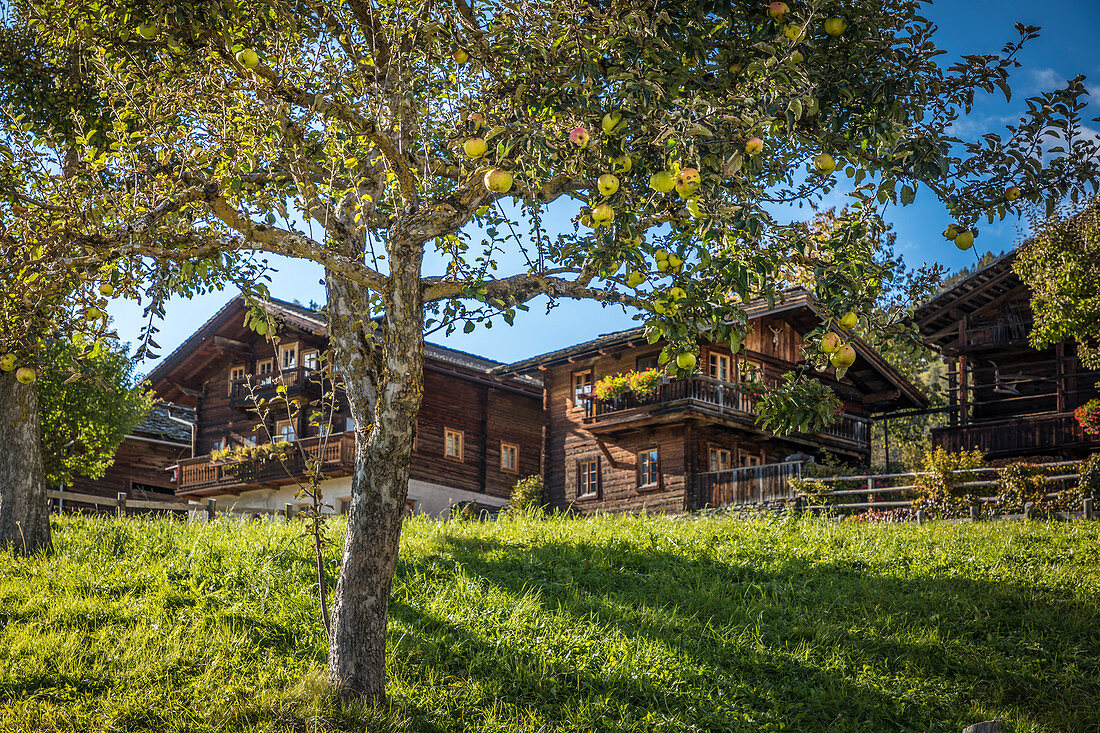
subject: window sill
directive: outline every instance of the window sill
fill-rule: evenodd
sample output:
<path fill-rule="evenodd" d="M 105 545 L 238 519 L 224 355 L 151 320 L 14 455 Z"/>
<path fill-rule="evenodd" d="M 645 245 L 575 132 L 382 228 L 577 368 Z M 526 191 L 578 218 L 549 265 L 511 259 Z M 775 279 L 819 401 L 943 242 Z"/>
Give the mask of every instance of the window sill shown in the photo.
<path fill-rule="evenodd" d="M 642 493 L 646 493 L 658 491 L 664 487 L 659 483 L 651 483 L 649 484 L 640 485 L 636 487 L 637 492 Z"/>
<path fill-rule="evenodd" d="M 575 501 L 591 501 L 599 499 L 599 493 L 588 493 L 578 496 Z"/>

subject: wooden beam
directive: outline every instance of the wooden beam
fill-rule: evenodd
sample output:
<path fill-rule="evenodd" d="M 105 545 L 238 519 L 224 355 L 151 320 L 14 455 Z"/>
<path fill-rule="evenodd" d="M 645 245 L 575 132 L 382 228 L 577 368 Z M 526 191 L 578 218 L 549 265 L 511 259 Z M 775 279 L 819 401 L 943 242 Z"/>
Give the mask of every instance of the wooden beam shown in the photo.
<path fill-rule="evenodd" d="M 900 389 L 891 391 L 867 394 L 862 396 L 862 402 L 864 405 L 868 405 L 895 400 L 901 396 Z"/>
<path fill-rule="evenodd" d="M 1002 281 L 1015 274 L 1013 269 L 1010 266 L 1007 270 L 993 277 L 978 287 L 963 295 L 929 314 L 922 318 L 920 322 L 929 323 L 937 319 L 942 315 L 949 313 L 958 308 L 961 300 L 970 300 Z"/>
<path fill-rule="evenodd" d="M 223 348 L 237 348 L 248 351 L 251 351 L 251 345 L 244 342 L 219 335 L 215 335 L 213 338 L 214 345 Z"/>

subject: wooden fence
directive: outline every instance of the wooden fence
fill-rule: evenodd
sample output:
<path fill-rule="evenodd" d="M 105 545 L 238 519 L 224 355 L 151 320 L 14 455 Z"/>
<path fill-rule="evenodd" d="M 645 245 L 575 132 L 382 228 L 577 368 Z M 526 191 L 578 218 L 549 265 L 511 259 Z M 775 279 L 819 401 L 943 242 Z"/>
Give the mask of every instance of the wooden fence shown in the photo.
<path fill-rule="evenodd" d="M 813 495 L 803 494 L 803 499 L 826 498 L 831 502 L 824 504 L 807 504 L 807 510 L 842 511 L 861 509 L 890 509 L 914 506 L 912 497 L 899 498 L 922 488 L 912 480 L 931 472 L 911 472 L 862 476 L 840 476 L 804 479 L 811 483 L 849 485 L 856 482 L 864 484 L 857 488 L 842 488 Z M 975 479 L 954 484 L 955 488 L 987 489 L 1002 484 L 996 477 L 1003 472 L 1005 467 L 983 467 L 949 472 L 955 475 L 973 475 Z M 1035 468 L 1052 469 L 1067 469 L 1052 475 L 1039 477 L 1045 482 L 1059 484 L 1065 489 L 1069 482 L 1079 480 L 1081 474 L 1067 470 L 1079 466 L 1079 461 L 1063 461 L 1029 465 Z M 998 502 L 997 496 L 976 496 L 975 501 L 979 503 L 971 507 L 971 515 L 976 517 L 980 510 L 980 505 Z M 1087 518 L 1094 518 L 1093 498 L 1084 498 L 1082 502 L 1082 514 Z M 1046 493 L 1047 498 L 1058 496 L 1057 490 Z M 888 482 L 903 481 L 900 485 L 882 485 Z M 980 478 L 984 474 L 992 474 L 994 478 Z M 922 512 L 917 511 L 919 521 Z M 842 501 L 832 501 L 838 498 Z"/>
<path fill-rule="evenodd" d="M 156 500 L 141 500 L 129 498 L 125 493 L 120 493 L 114 498 L 68 491 L 47 490 L 47 499 L 70 501 L 115 509 L 117 516 L 124 516 L 129 513 L 140 511 L 159 513 L 187 512 L 190 516 L 203 517 L 212 522 L 218 515 L 243 517 L 266 516 L 281 516 L 290 519 L 298 513 L 298 506 L 286 503 L 281 511 L 268 508 L 244 507 L 234 503 L 224 507 L 218 507 L 216 498 L 209 498 L 204 503 L 192 502 Z"/>

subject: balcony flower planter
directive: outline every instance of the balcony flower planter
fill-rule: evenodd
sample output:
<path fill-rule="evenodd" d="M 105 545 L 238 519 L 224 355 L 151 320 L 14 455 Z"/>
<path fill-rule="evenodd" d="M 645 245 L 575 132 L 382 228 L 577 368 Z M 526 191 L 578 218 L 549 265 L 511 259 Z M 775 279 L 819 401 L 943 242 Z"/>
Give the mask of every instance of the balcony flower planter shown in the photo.
<path fill-rule="evenodd" d="M 1087 435 L 1094 436 L 1100 436 L 1100 399 L 1093 399 L 1077 408 L 1074 414 L 1078 423 Z"/>
<path fill-rule="evenodd" d="M 638 399 L 645 399 L 652 396 L 663 379 L 662 375 L 657 370 L 651 369 L 640 372 L 632 370 L 624 373 L 612 375 L 597 381 L 594 386 L 595 395 L 598 400 L 612 404 L 618 409 L 624 405 L 625 399 L 629 394 Z"/>

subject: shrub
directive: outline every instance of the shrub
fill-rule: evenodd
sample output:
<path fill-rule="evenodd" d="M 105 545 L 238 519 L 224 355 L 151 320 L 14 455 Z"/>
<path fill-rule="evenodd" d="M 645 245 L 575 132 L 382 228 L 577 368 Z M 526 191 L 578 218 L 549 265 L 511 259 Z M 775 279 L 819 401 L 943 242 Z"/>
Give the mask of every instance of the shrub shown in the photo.
<path fill-rule="evenodd" d="M 542 477 L 538 475 L 534 475 L 518 480 L 512 489 L 508 507 L 510 513 L 520 513 L 524 514 L 541 513 L 544 506 Z"/>
<path fill-rule="evenodd" d="M 969 506 L 975 502 L 975 496 L 958 485 L 968 482 L 972 477 L 967 474 L 959 474 L 958 471 L 984 467 L 984 456 L 980 450 L 969 451 L 963 450 L 956 453 L 948 452 L 941 447 L 925 453 L 923 469 L 924 473 L 916 477 L 919 494 L 914 504 L 915 508 L 925 510 L 929 515 L 943 518 L 962 516 L 969 512 Z"/>
<path fill-rule="evenodd" d="M 1005 466 L 999 476 L 999 482 L 997 502 L 999 510 L 1005 513 L 1018 513 L 1023 512 L 1025 504 L 1031 502 L 1037 507 L 1044 506 L 1046 490 L 1045 470 L 1032 464 L 1018 462 Z"/>
<path fill-rule="evenodd" d="M 1097 497 L 1100 493 L 1100 453 L 1095 453 L 1083 460 L 1078 470 L 1080 475 L 1078 489 L 1081 495 L 1085 497 Z"/>

